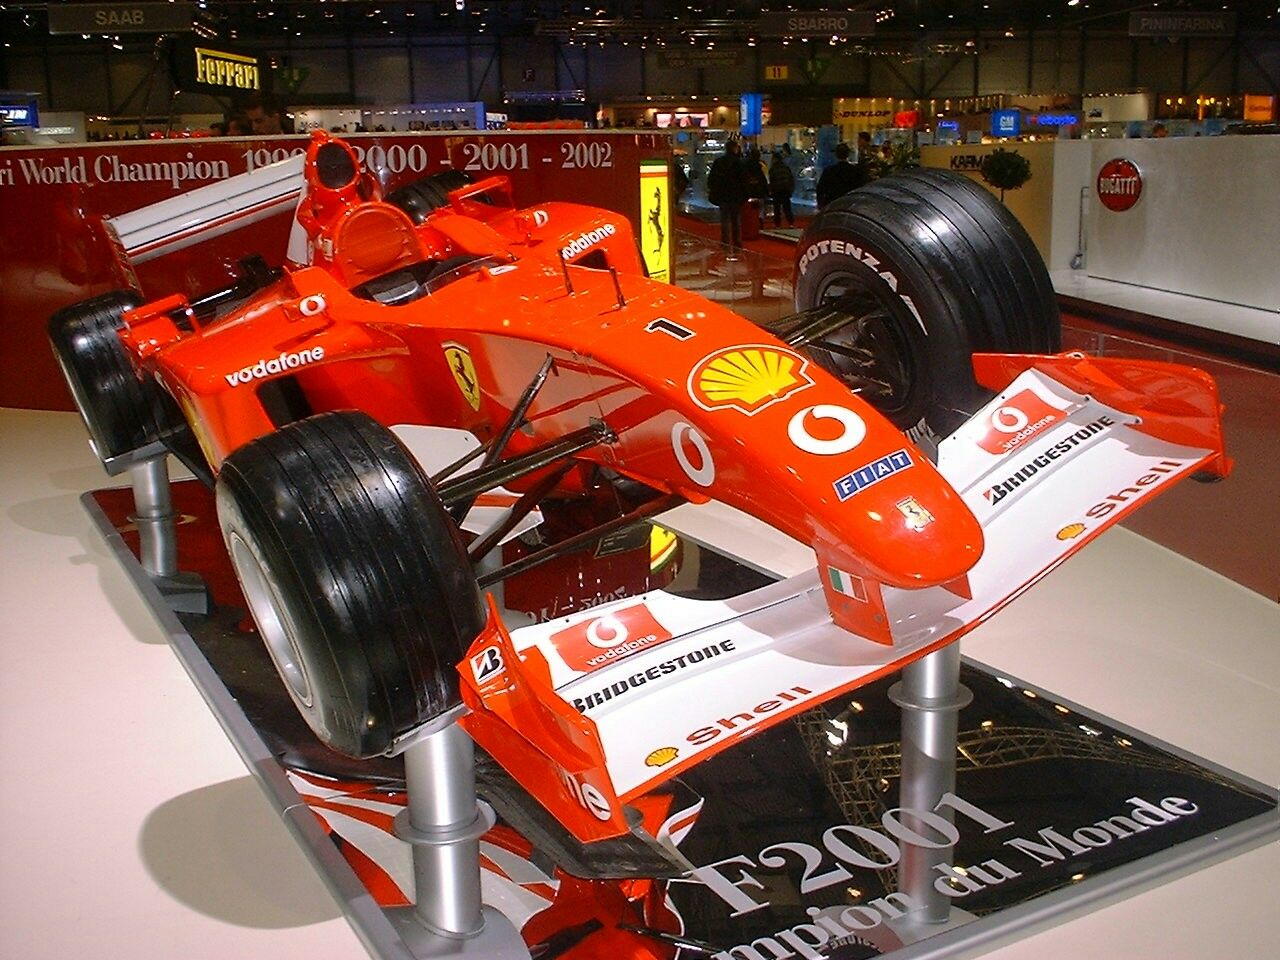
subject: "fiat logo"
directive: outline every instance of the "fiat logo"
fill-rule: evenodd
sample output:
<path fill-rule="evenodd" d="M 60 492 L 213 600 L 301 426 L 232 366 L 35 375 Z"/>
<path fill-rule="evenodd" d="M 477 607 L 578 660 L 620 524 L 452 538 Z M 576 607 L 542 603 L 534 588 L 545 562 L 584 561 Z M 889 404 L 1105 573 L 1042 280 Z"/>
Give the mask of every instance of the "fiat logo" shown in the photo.
<path fill-rule="evenodd" d="M 1115 212 L 1121 212 L 1131 209 L 1138 201 L 1142 192 L 1143 183 L 1140 170 L 1132 161 L 1122 158 L 1113 158 L 1103 165 L 1098 174 L 1096 188 L 1101 203 L 1108 209 Z"/>

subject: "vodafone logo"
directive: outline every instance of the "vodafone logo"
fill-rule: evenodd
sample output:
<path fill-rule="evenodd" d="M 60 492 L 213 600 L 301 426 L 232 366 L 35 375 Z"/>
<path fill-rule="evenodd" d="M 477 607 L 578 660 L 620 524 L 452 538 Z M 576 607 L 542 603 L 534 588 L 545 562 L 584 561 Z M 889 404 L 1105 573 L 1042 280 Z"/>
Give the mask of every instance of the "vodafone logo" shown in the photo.
<path fill-rule="evenodd" d="M 561 258 L 569 260 L 585 252 L 598 243 L 616 234 L 616 226 L 607 223 L 595 229 L 582 233 L 561 249 Z"/>
<path fill-rule="evenodd" d="M 639 604 L 619 609 L 552 634 L 550 640 L 568 667 L 575 670 L 589 672 L 671 639 L 672 634 L 658 622 L 646 605 Z"/>
<path fill-rule="evenodd" d="M 716 471 L 715 463 L 706 440 L 689 424 L 683 421 L 678 421 L 673 425 L 671 433 L 671 442 L 674 455 L 680 467 L 689 479 L 700 486 L 708 487 L 715 481 Z M 697 459 L 691 458 L 686 447 L 686 441 L 691 447 Z"/>
<path fill-rule="evenodd" d="M 301 366 L 322 361 L 326 355 L 322 345 L 295 352 L 284 352 L 273 358 L 264 358 L 251 365 L 224 375 L 228 385 L 232 387 L 251 383 L 255 380 L 274 376 Z"/>
<path fill-rule="evenodd" d="M 987 432 L 977 440 L 979 446 L 993 454 L 1002 455 L 1016 449 L 1046 429 L 1065 419 L 1065 413 L 1050 406 L 1031 390 L 1025 389 L 1011 397 L 990 415 Z"/>
<path fill-rule="evenodd" d="M 607 649 L 624 644 L 629 638 L 629 631 L 625 622 L 615 615 L 609 614 L 600 617 L 590 623 L 586 631 L 586 639 L 591 645 L 603 649 Z"/>
<path fill-rule="evenodd" d="M 858 414 L 842 405 L 820 404 L 804 408 L 792 417 L 788 425 L 788 438 L 795 447 L 806 453 L 824 456 L 840 455 L 855 449 L 866 437 L 866 424 Z"/>
<path fill-rule="evenodd" d="M 1121 212 L 1131 209 L 1139 200 L 1142 192 L 1143 182 L 1140 170 L 1132 161 L 1121 158 L 1113 158 L 1104 164 L 1098 173 L 1096 188 L 1101 203 L 1110 211 Z"/>

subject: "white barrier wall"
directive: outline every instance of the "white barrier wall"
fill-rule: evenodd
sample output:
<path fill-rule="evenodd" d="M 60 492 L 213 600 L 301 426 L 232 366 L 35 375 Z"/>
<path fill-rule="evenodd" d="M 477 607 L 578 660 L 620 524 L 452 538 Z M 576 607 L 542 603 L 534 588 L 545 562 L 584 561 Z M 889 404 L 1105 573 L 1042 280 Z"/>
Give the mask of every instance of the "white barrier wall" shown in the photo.
<path fill-rule="evenodd" d="M 1092 141 L 1092 180 L 1109 159 L 1124 158 L 1136 165 L 1143 181 L 1139 201 L 1129 209 L 1117 212 L 1104 208 L 1094 186 L 1091 192 L 1087 270 L 1089 276 L 1273 311 L 1280 311 L 1280 136 L 1224 136 L 1220 137 Z"/>

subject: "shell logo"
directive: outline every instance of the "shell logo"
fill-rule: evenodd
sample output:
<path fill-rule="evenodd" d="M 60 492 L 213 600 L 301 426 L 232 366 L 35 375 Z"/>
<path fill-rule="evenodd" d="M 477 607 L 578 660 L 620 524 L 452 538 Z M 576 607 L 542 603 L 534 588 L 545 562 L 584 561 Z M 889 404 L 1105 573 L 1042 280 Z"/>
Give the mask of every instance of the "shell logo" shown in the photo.
<path fill-rule="evenodd" d="M 692 399 L 703 409 L 733 408 L 749 416 L 812 385 L 814 381 L 806 372 L 808 361 L 795 353 L 775 346 L 757 344 L 737 346 L 720 350 L 705 357 L 693 368 L 688 381 L 688 390 Z"/>
<path fill-rule="evenodd" d="M 1060 529 L 1056 535 L 1057 539 L 1064 541 L 1073 539 L 1085 532 L 1086 526 L 1082 523 L 1077 522 L 1068 525 Z"/>
<path fill-rule="evenodd" d="M 653 751 L 645 758 L 645 765 L 651 767 L 660 767 L 666 765 L 676 758 L 679 752 L 676 747 L 666 746 Z"/>

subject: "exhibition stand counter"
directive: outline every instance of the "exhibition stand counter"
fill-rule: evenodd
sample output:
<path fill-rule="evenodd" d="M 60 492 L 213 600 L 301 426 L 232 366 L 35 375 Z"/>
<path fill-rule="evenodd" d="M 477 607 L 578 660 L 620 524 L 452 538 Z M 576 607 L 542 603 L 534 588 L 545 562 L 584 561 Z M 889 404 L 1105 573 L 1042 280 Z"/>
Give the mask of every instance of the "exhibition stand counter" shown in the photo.
<path fill-rule="evenodd" d="M 1280 274 L 1275 269 L 1275 251 L 1280 248 L 1280 196 L 1274 190 L 1275 171 L 1280 168 L 1280 136 L 1252 135 L 1192 138 L 1068 140 L 951 146 L 922 147 L 922 165 L 959 171 L 981 183 L 981 161 L 997 149 L 1014 150 L 1030 160 L 1032 176 L 1022 188 L 1004 192 L 1004 202 L 1022 222 L 1052 271 L 1078 270 L 1090 279 L 1215 302 L 1204 306 L 1201 320 L 1189 315 L 1178 319 L 1267 344 L 1280 344 Z M 1230 317 L 1226 329 L 1211 317 Z M 1217 310 L 1216 303 L 1243 309 Z"/>

